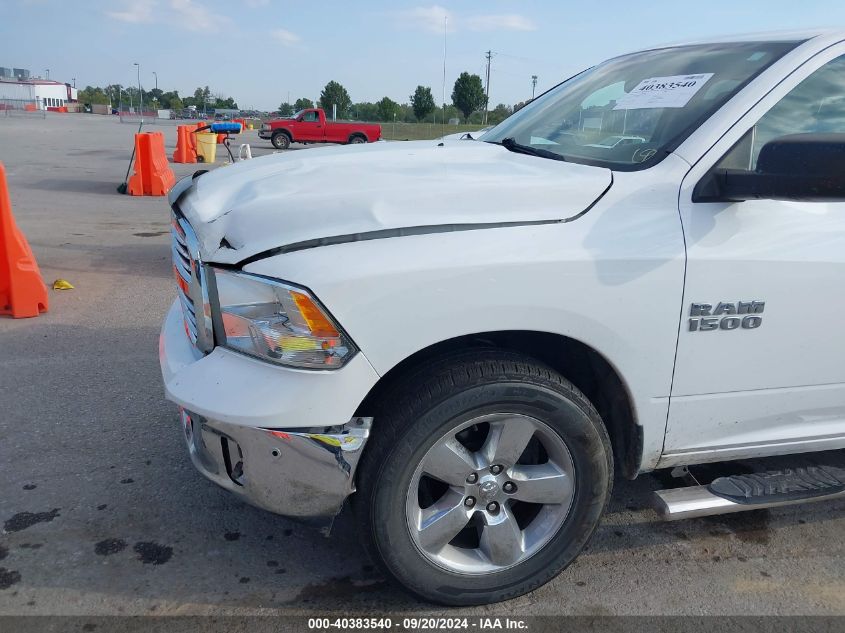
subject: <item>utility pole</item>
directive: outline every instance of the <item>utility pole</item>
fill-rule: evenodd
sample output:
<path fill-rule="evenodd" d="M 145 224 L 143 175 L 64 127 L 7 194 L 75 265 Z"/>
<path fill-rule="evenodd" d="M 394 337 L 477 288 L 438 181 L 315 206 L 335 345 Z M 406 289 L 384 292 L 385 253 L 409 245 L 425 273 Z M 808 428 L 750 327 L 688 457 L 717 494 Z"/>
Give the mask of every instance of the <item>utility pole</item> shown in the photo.
<path fill-rule="evenodd" d="M 154 74 L 155 80 L 155 86 L 156 92 L 158 89 L 157 73 L 156 71 L 152 71 L 153 76 Z"/>
<path fill-rule="evenodd" d="M 139 109 L 141 117 L 141 123 L 143 123 L 143 94 L 141 85 L 140 74 L 140 64 L 136 62 L 132 64 L 137 67 L 137 76 L 139 92 Z"/>
<path fill-rule="evenodd" d="M 44 70 L 46 70 L 46 79 L 49 80 L 50 76 L 50 69 L 48 68 Z"/>
<path fill-rule="evenodd" d="M 487 63 L 486 78 L 485 110 L 484 115 L 483 124 L 487 125 L 489 106 L 489 95 L 490 73 L 492 55 L 492 51 L 488 50 L 486 54 Z"/>
<path fill-rule="evenodd" d="M 74 78 L 76 77 L 72 78 L 73 86 L 73 88 L 76 88 L 76 78 Z"/>
<path fill-rule="evenodd" d="M 442 93 L 443 115 L 443 125 L 446 125 L 446 105 L 445 96 L 446 74 L 447 43 L 448 19 L 449 17 L 444 15 L 444 35 L 443 58 L 443 70 Z"/>
<path fill-rule="evenodd" d="M 535 91 L 538 78 L 538 76 L 536 75 L 532 75 L 532 101 L 535 97 Z"/>

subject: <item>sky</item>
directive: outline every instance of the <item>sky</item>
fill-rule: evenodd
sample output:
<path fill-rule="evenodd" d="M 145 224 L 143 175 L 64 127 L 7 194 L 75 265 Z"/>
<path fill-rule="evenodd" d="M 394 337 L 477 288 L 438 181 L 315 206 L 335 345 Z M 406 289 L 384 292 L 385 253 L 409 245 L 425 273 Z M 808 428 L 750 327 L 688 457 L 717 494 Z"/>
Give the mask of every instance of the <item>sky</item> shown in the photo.
<path fill-rule="evenodd" d="M 155 71 L 159 88 L 190 96 L 196 87 L 208 85 L 213 93 L 233 97 L 243 109 L 275 110 L 283 101 L 304 97 L 316 100 L 329 79 L 343 83 L 354 102 L 376 101 L 384 96 L 405 103 L 417 85 L 430 86 L 438 104 L 443 95 L 444 38 L 446 49 L 446 98 L 449 102 L 453 83 L 462 70 L 485 76 L 487 51 L 491 50 L 490 104 L 512 104 L 531 97 L 533 75 L 537 75 L 537 94 L 581 70 L 616 55 L 666 43 L 739 33 L 802 28 L 845 27 L 845 3 L 840 0 L 710 0 L 701 3 L 682 0 L 603 0 L 599 2 L 564 0 L 407 1 L 261 0 L 0 0 L 0 66 L 30 69 L 34 76 L 45 76 L 49 67 L 49 78 L 78 85 L 137 84 L 137 61 L 144 89 L 155 88 Z"/>

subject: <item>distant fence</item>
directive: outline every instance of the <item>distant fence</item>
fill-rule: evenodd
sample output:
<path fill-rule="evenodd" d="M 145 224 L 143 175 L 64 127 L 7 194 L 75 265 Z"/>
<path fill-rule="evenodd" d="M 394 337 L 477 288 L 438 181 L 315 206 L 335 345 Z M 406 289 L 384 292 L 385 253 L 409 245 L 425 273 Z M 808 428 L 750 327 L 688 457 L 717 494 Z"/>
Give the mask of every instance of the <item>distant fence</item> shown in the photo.
<path fill-rule="evenodd" d="M 41 118 L 46 118 L 46 111 L 38 109 L 37 104 L 35 100 L 17 99 L 0 99 L 0 116 L 10 117 L 13 116 L 25 116 Z"/>
<path fill-rule="evenodd" d="M 149 112 L 139 113 L 119 112 L 119 118 L 120 122 L 135 125 L 140 125 L 142 118 L 145 125 L 180 125 L 182 121 L 175 119 L 163 118 L 159 118 L 157 112 L 151 111 Z"/>
<path fill-rule="evenodd" d="M 200 123 L 210 124 L 224 121 L 215 121 L 214 117 L 204 118 L 159 118 L 156 112 L 143 113 L 143 122 L 144 126 L 171 126 L 190 125 Z M 129 113 L 124 111 L 119 113 L 120 122 L 137 126 L 141 123 L 142 117 L 140 113 Z M 249 125 L 253 125 L 254 128 L 259 128 L 261 124 L 261 120 L 245 118 L 247 130 Z"/>

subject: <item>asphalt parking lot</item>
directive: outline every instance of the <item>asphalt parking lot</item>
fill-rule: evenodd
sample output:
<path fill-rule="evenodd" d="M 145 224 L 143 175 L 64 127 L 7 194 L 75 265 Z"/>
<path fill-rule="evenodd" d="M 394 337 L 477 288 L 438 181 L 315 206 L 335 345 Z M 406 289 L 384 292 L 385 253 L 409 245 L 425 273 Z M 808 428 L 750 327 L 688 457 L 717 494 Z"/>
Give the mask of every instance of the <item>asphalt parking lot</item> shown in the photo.
<path fill-rule="evenodd" d="M 0 614 L 266 614 L 355 613 L 374 609 L 407 612 L 443 612 L 411 599 L 383 579 L 363 553 L 348 515 L 340 516 L 331 537 L 241 503 L 196 473 L 186 454 L 174 406 L 164 400 L 157 356 L 158 329 L 174 294 L 169 254 L 168 208 L 163 198 L 122 196 L 114 191 L 125 175 L 135 127 L 93 115 L 56 115 L 45 118 L 0 118 L 0 159 L 6 165 L 16 220 L 29 239 L 46 282 L 66 278 L 76 289 L 50 292 L 50 312 L 35 319 L 0 319 L 0 523 Z M 660 477 L 646 476 L 634 482 L 618 481 L 610 510 L 590 546 L 570 568 L 548 586 L 516 600 L 460 613 L 515 615 L 706 614 L 845 615 L 845 502 L 817 504 L 665 524 L 648 507 L 650 491 L 661 486 Z M 270 144 L 248 131 L 242 140 L 251 143 L 254 156 L 273 153 Z M 175 146 L 176 127 L 163 128 L 169 154 Z M 195 171 L 196 165 L 171 165 L 178 177 Z"/>

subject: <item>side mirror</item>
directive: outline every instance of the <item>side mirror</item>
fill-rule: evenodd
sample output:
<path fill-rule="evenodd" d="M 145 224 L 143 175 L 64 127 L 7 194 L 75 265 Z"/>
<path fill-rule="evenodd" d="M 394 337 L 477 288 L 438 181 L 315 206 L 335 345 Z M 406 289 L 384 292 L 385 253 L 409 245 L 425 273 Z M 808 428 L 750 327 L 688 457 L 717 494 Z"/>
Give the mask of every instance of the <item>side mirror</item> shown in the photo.
<path fill-rule="evenodd" d="M 765 144 L 760 150 L 755 171 L 732 169 L 714 168 L 697 184 L 693 192 L 693 202 L 732 202 L 759 199 L 810 201 L 845 201 L 845 134 L 832 133 L 828 134 L 798 134 L 779 137 Z"/>

